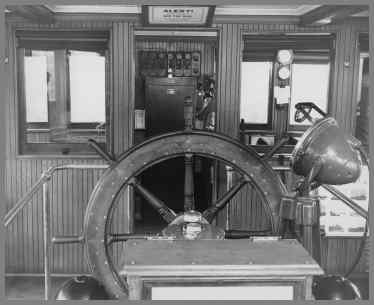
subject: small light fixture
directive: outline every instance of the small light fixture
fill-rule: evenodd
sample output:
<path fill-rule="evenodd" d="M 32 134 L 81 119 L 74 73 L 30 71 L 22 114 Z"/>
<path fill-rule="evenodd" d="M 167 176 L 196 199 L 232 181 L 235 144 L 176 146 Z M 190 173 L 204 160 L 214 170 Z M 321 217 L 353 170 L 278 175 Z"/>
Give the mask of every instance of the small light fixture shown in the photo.
<path fill-rule="evenodd" d="M 284 50 L 279 50 L 277 54 L 277 60 L 280 64 L 285 65 L 286 65 L 290 64 L 293 60 L 293 52 L 292 50 L 282 49 Z"/>

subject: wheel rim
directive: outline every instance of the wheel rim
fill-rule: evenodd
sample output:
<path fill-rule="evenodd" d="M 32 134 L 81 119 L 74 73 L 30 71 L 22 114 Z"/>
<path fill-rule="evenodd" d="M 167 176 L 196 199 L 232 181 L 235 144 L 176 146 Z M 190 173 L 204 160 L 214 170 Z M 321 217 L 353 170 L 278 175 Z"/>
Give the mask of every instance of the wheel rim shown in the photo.
<path fill-rule="evenodd" d="M 128 294 L 126 285 L 120 278 L 108 253 L 107 244 L 107 235 L 111 212 L 115 205 L 116 199 L 122 188 L 128 184 L 130 179 L 146 169 L 162 161 L 189 153 L 218 160 L 227 163 L 253 182 L 262 197 L 265 210 L 269 216 L 272 232 L 276 234 L 279 229 L 279 206 L 281 197 L 286 194 L 286 189 L 279 177 L 272 169 L 269 164 L 262 160 L 254 150 L 226 136 L 215 133 L 194 131 L 188 133 L 182 132 L 167 134 L 148 140 L 124 153 L 117 163 L 108 168 L 99 180 L 91 196 L 87 207 L 84 224 L 85 243 L 88 262 L 91 271 L 105 286 L 113 298 L 126 298 Z"/>

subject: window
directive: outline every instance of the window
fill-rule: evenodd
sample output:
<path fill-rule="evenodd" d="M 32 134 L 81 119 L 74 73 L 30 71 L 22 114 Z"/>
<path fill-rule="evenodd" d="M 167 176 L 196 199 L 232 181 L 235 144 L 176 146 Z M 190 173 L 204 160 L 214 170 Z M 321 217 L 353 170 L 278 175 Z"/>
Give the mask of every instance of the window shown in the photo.
<path fill-rule="evenodd" d="M 269 109 L 270 101 L 269 102 L 270 95 L 270 88 L 272 76 L 272 62 L 268 61 L 251 61 L 247 62 L 243 62 L 241 66 L 241 107 L 240 111 L 241 115 L 241 119 L 248 123 L 266 125 L 271 121 L 269 115 L 270 113 Z"/>
<path fill-rule="evenodd" d="M 244 43 L 241 67 L 241 103 L 240 112 L 242 133 L 254 136 L 256 132 L 269 135 L 277 130 L 304 129 L 312 123 L 306 121 L 299 123 L 295 122 L 295 104 L 299 102 L 313 102 L 326 113 L 328 109 L 330 74 L 330 59 L 333 48 L 333 34 L 306 34 L 289 34 L 272 35 L 247 34 L 243 36 Z M 277 70 L 280 66 L 276 58 L 278 51 L 283 49 L 293 50 L 294 57 L 290 68 L 291 74 L 287 84 L 282 84 L 278 77 Z M 281 94 L 283 100 L 289 100 L 288 109 L 288 116 L 283 103 L 277 104 L 277 94 Z M 312 117 L 318 118 L 318 114 L 313 110 Z M 290 88 L 290 90 L 284 90 L 280 92 L 279 88 Z"/>
<path fill-rule="evenodd" d="M 295 105 L 300 102 L 311 102 L 315 104 L 323 111 L 327 114 L 329 88 L 330 70 L 330 63 L 328 62 L 323 63 L 309 62 L 308 61 L 300 62 L 295 61 L 292 65 L 292 69 L 291 100 L 289 110 L 290 114 L 289 121 L 289 125 L 312 125 L 312 123 L 307 120 L 301 123 L 295 122 L 294 115 L 295 117 Z M 314 110 L 311 114 L 312 117 L 317 119 L 323 117 Z"/>
<path fill-rule="evenodd" d="M 92 149 L 87 145 L 87 140 L 92 137 L 104 147 L 107 139 L 107 100 L 106 95 L 108 85 L 107 78 L 107 45 L 108 37 L 106 32 L 27 32 L 21 31 L 17 33 L 18 43 L 18 61 L 19 115 L 19 154 L 82 154 L 93 153 Z"/>
<path fill-rule="evenodd" d="M 339 199 L 321 187 L 318 187 L 318 196 L 320 196 L 321 212 L 320 223 L 321 221 L 321 228 L 325 230 L 326 236 L 342 236 L 361 237 L 365 229 L 365 219 L 345 204 Z M 369 202 L 369 170 L 367 165 L 363 165 L 361 169 L 361 174 L 357 181 L 348 184 L 335 186 L 338 190 L 350 198 L 362 208 L 367 211 Z"/>

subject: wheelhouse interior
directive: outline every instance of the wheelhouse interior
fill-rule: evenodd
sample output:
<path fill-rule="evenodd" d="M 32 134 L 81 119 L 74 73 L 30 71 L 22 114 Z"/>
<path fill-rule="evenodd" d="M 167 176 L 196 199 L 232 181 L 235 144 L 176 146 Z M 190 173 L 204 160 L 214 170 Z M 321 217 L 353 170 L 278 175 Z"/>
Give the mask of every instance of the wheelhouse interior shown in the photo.
<path fill-rule="evenodd" d="M 86 217 L 85 212 L 96 185 L 109 166 L 115 166 L 136 147 L 145 146 L 157 136 L 161 142 L 165 135 L 193 130 L 208 133 L 217 132 L 238 141 L 269 164 L 289 192 L 293 192 L 302 177 L 291 171 L 292 153 L 306 131 L 325 114 L 334 118 L 343 132 L 359 139 L 365 152 L 369 153 L 369 89 L 369 7 L 364 5 L 253 5 L 204 5 L 178 6 L 146 5 L 14 5 L 8 3 L 5 10 L 6 52 L 5 64 L 7 89 L 0 105 L 5 124 L 1 143 L 6 155 L 4 205 L 7 213 L 25 196 L 28 203 L 6 227 L 5 246 L 6 293 L 9 298 L 42 299 L 42 278 L 45 261 L 42 224 L 46 221 L 43 209 L 43 194 L 40 189 L 27 198 L 29 192 L 48 169 L 55 168 L 49 184 L 50 198 L 50 236 L 81 236 Z M 205 154 L 191 155 L 187 152 L 169 159 L 165 156 L 136 172 L 136 182 L 116 195 L 116 207 L 112 211 L 111 230 L 127 234 L 159 234 L 167 224 L 163 217 L 134 185 L 138 183 L 178 214 L 183 213 L 188 203 L 190 209 L 202 212 L 209 208 L 239 181 L 239 173 L 232 165 Z M 368 240 L 365 219 L 345 207 L 338 198 L 320 187 L 311 192 L 320 199 L 321 267 L 327 274 L 347 274 L 360 288 L 364 299 L 368 299 L 369 259 L 369 244 L 361 249 L 363 237 Z M 255 184 L 264 183 L 259 176 L 256 183 L 244 185 L 217 215 L 212 224 L 226 231 L 249 232 L 253 235 L 268 235 L 272 224 L 264 207 L 264 195 Z M 53 291 L 69 276 L 90 273 L 83 246 L 78 243 L 65 244 L 56 242 L 52 248 L 50 263 Z M 365 210 L 369 205 L 369 166 L 363 162 L 359 179 L 355 182 L 337 187 Z M 300 120 L 298 103 L 313 103 L 318 108 L 306 108 L 312 120 Z M 113 247 L 114 262 L 119 265 L 123 246 L 120 242 Z M 189 126 L 186 122 L 186 106 L 190 102 L 193 119 Z M 194 178 L 186 185 L 190 173 Z"/>

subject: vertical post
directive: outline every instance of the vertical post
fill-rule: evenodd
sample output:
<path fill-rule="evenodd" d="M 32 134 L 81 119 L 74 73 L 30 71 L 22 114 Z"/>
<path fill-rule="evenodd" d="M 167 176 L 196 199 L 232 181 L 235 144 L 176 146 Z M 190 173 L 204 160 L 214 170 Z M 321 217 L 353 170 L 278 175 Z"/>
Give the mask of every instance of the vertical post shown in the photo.
<path fill-rule="evenodd" d="M 228 166 L 226 166 L 227 183 L 227 187 L 226 191 L 229 191 L 233 185 L 233 168 Z M 230 230 L 230 219 L 231 215 L 230 210 L 230 204 L 227 204 L 226 207 L 226 215 L 225 230 Z"/>
<path fill-rule="evenodd" d="M 184 212 L 189 210 L 194 209 L 194 189 L 193 166 L 193 154 L 185 154 L 185 174 L 184 197 Z M 193 107 L 192 98 L 188 95 L 184 100 L 184 122 L 185 131 L 191 131 L 193 127 Z"/>
<path fill-rule="evenodd" d="M 143 298 L 143 284 L 142 279 L 138 276 L 128 276 L 127 279 L 128 284 L 129 288 L 129 300 L 142 300 Z"/>
<path fill-rule="evenodd" d="M 300 226 L 301 236 L 301 242 L 305 248 L 320 265 L 321 262 L 321 248 L 320 225 L 319 219 L 320 217 L 320 212 L 319 199 L 315 197 L 310 196 L 308 197 L 297 197 L 296 216 L 296 224 Z"/>
<path fill-rule="evenodd" d="M 184 197 L 184 211 L 193 210 L 194 208 L 194 188 L 193 167 L 193 158 L 192 154 L 186 154 L 185 157 L 185 176 Z"/>
<path fill-rule="evenodd" d="M 51 246 L 50 223 L 50 198 L 49 183 L 50 177 L 43 185 L 43 231 L 44 253 L 44 299 L 49 301 L 50 297 L 51 286 L 50 265 Z"/>

